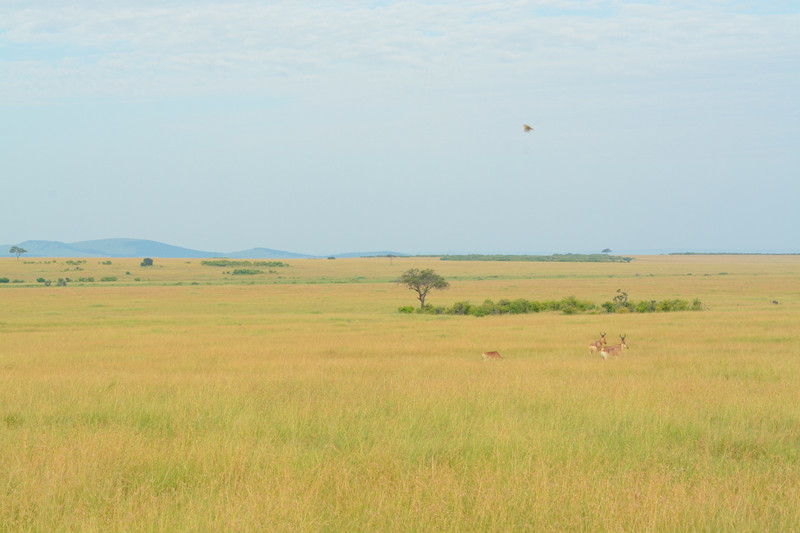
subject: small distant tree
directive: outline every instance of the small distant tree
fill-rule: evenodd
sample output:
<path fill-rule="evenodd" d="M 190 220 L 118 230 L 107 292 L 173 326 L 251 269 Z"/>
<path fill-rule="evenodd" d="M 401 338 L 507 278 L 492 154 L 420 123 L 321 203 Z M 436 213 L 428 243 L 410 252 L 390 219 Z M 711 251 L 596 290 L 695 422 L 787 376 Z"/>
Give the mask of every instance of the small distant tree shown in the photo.
<path fill-rule="evenodd" d="M 146 267 L 153 266 L 153 259 L 151 258 L 144 258 L 141 264 L 142 267 Z"/>
<path fill-rule="evenodd" d="M 12 246 L 9 253 L 14 254 L 16 254 L 18 260 L 20 255 L 24 253 L 27 253 L 27 250 L 17 246 Z"/>
<path fill-rule="evenodd" d="M 402 274 L 396 282 L 406 286 L 407 288 L 416 292 L 420 303 L 420 309 L 424 308 L 426 298 L 429 292 L 434 289 L 445 289 L 450 285 L 442 276 L 437 274 L 431 269 L 419 270 L 421 269 L 412 268 Z"/>
<path fill-rule="evenodd" d="M 617 289 L 617 295 L 613 299 L 614 302 L 617 308 L 623 307 L 627 307 L 628 299 L 628 293 L 621 289 Z"/>
<path fill-rule="evenodd" d="M 604 248 L 601 253 L 608 254 L 609 254 L 613 251 L 612 250 L 608 248 Z"/>

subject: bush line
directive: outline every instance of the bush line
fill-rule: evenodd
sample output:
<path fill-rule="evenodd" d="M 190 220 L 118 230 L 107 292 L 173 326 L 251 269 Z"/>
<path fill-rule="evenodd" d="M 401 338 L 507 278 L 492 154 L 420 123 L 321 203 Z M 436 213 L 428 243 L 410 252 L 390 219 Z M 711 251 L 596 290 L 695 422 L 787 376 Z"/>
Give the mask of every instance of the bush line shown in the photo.
<path fill-rule="evenodd" d="M 497 302 L 487 299 L 481 304 L 473 304 L 468 301 L 459 301 L 448 307 L 435 306 L 428 304 L 421 308 L 406 306 L 399 307 L 398 311 L 402 313 L 461 315 L 467 315 L 479 317 L 490 315 L 517 314 L 535 313 L 549 311 L 560 311 L 564 314 L 570 315 L 574 314 L 598 312 L 611 313 L 636 313 L 686 311 L 698 311 L 704 309 L 703 304 L 699 299 L 695 299 L 691 302 L 680 299 L 671 299 L 621 303 L 617 302 L 606 302 L 599 306 L 590 301 L 577 299 L 574 295 L 560 300 L 534 301 L 523 299 L 508 300 L 504 299 Z"/>
<path fill-rule="evenodd" d="M 634 259 L 631 257 L 602 254 L 570 254 L 536 255 L 514 255 L 492 254 L 488 255 L 478 254 L 452 255 L 444 255 L 439 258 L 443 261 L 522 261 L 545 262 L 624 262 L 628 263 Z"/>
<path fill-rule="evenodd" d="M 251 261 L 245 260 L 241 261 L 237 261 L 225 259 L 215 259 L 213 260 L 205 260 L 201 261 L 201 265 L 205 266 L 228 267 L 247 267 L 251 266 L 274 267 L 288 267 L 289 265 L 281 261 Z"/>

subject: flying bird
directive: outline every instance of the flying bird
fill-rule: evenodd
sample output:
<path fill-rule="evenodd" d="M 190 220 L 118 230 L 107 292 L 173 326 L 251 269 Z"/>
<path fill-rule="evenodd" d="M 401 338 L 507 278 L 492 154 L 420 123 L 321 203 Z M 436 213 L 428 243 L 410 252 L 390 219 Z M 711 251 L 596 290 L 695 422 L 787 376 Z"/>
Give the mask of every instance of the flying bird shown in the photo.
<path fill-rule="evenodd" d="M 526 124 L 523 124 L 524 130 L 527 133 L 534 130 L 533 129 L 531 126 L 530 126 Z"/>

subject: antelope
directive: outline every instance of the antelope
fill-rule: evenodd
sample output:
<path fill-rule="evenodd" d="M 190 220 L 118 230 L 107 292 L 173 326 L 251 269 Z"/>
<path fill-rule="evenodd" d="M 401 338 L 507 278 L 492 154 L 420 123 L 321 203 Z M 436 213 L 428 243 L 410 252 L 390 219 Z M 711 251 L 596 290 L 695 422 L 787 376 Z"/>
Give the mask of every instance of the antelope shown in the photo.
<path fill-rule="evenodd" d="M 606 334 L 603 332 L 601 332 L 601 338 L 588 346 L 591 354 L 593 354 L 602 349 L 606 343 L 605 336 Z"/>
<path fill-rule="evenodd" d="M 492 351 L 488 352 L 485 352 L 482 354 L 482 358 L 484 362 L 491 359 L 505 359 L 496 351 Z"/>
<path fill-rule="evenodd" d="M 625 341 L 626 335 L 620 335 L 621 340 L 621 344 L 611 345 L 607 345 L 602 348 L 600 352 L 603 359 L 606 359 L 609 355 L 613 355 L 615 357 L 619 356 L 622 351 L 629 348 Z"/>

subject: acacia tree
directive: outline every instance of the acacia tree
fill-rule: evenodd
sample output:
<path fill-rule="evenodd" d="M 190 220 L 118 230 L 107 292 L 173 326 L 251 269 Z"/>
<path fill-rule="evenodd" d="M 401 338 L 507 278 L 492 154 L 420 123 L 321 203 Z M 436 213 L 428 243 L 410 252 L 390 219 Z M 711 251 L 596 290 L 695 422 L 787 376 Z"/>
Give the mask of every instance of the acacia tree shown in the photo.
<path fill-rule="evenodd" d="M 411 290 L 417 292 L 421 307 L 424 308 L 425 300 L 429 292 L 434 289 L 445 289 L 450 285 L 442 276 L 437 274 L 431 269 L 419 270 L 421 269 L 412 268 L 402 274 L 396 282 L 404 285 Z"/>
<path fill-rule="evenodd" d="M 9 253 L 16 254 L 18 260 L 20 255 L 24 253 L 27 253 L 27 250 L 17 246 L 12 246 Z"/>

